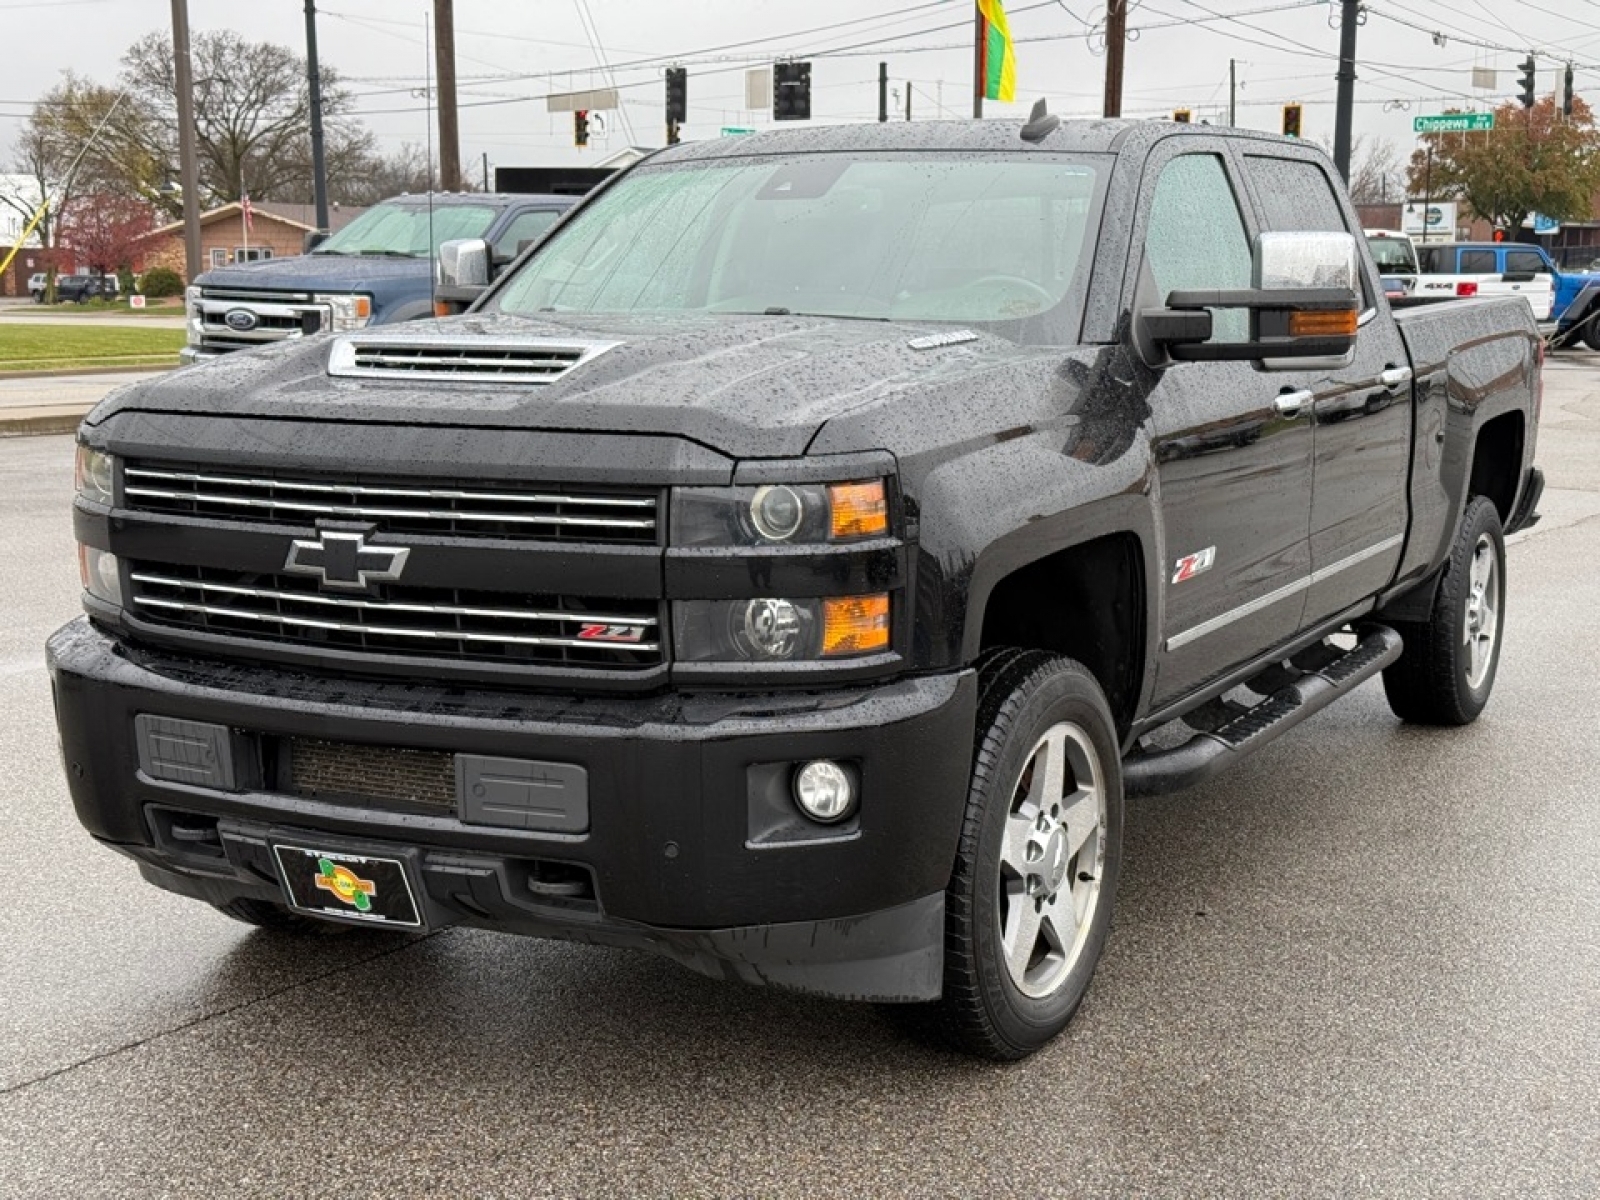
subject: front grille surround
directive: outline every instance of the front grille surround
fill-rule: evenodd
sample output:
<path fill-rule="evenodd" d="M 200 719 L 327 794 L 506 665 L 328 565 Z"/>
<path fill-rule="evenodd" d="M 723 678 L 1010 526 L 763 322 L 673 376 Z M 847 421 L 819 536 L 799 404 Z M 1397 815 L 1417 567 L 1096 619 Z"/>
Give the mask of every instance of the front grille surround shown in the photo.
<path fill-rule="evenodd" d="M 659 491 L 615 491 L 547 485 L 422 483 L 362 477 L 347 481 L 330 476 L 288 475 L 266 472 L 247 474 L 196 467 L 134 461 L 124 467 L 124 501 L 134 510 L 306 529 L 324 520 L 370 522 L 376 533 L 541 541 L 644 545 L 659 543 L 661 501 Z"/>
<path fill-rule="evenodd" d="M 362 596 L 329 595 L 305 577 L 133 561 L 128 568 L 130 614 L 159 630 L 248 640 L 268 651 L 272 646 L 533 670 L 555 668 L 610 672 L 638 672 L 661 666 L 666 657 L 660 600 L 616 600 L 478 592 L 387 583 Z"/>

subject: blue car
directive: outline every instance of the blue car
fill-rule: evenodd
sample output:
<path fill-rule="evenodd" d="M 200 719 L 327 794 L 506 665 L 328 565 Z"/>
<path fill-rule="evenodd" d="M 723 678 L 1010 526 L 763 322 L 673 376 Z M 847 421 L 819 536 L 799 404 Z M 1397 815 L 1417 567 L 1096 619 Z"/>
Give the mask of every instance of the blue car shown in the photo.
<path fill-rule="evenodd" d="M 489 242 L 495 270 L 509 263 L 525 245 L 540 238 L 577 199 L 565 195 L 449 194 L 404 196 L 376 205 L 326 241 L 307 238 L 314 248 L 302 256 L 238 264 L 202 273 L 186 291 L 188 343 L 181 356 L 186 363 L 322 330 L 346 331 L 433 316 L 434 259 L 440 242 L 479 237 Z"/>
<path fill-rule="evenodd" d="M 1581 341 L 1592 349 L 1600 350 L 1600 273 L 1559 270 L 1541 246 L 1510 242 L 1458 242 L 1417 247 L 1422 274 L 1453 275 L 1499 274 L 1506 283 L 1535 280 L 1538 275 L 1549 275 L 1554 291 L 1550 319 L 1555 325 L 1554 345 L 1563 346 Z"/>

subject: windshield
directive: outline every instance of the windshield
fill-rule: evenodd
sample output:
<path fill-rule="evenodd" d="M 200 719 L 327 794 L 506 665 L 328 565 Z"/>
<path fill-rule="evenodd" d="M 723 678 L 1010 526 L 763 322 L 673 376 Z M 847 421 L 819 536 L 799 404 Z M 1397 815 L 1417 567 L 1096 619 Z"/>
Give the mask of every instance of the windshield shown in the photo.
<path fill-rule="evenodd" d="M 872 160 L 832 155 L 809 155 L 638 170 L 621 180 L 548 240 L 507 286 L 498 303 L 505 312 L 808 314 L 840 317 L 985 323 L 1024 322 L 1047 315 L 1073 317 L 1077 304 L 1063 305 L 1076 282 L 1095 198 L 1096 168 L 1081 161 L 1031 156 L 1027 159 L 891 155 Z M 1029 338 L 1072 338 L 1077 326 L 1058 319 Z"/>
<path fill-rule="evenodd" d="M 1373 237 L 1368 239 L 1368 243 L 1381 274 L 1386 273 L 1417 273 L 1417 265 L 1409 242 L 1401 239 Z"/>
<path fill-rule="evenodd" d="M 430 241 L 430 212 L 426 205 L 386 203 L 376 206 L 358 217 L 315 250 L 314 254 L 373 255 L 428 258 L 436 256 L 439 244 L 446 240 L 484 237 L 499 210 L 487 205 L 452 204 L 434 206 L 431 216 L 432 237 Z"/>

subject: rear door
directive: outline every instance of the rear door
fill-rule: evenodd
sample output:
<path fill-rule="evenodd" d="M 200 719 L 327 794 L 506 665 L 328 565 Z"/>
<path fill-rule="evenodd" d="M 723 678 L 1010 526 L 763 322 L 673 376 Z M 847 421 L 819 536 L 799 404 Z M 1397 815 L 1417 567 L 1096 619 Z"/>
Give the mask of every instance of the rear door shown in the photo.
<path fill-rule="evenodd" d="M 1304 418 L 1312 427 L 1314 461 L 1309 538 L 1310 568 L 1303 621 L 1308 627 L 1328 619 L 1372 595 L 1396 573 L 1407 521 L 1406 491 L 1412 419 L 1410 362 L 1368 255 L 1362 255 L 1363 308 L 1353 361 L 1347 367 L 1281 371 L 1274 377 L 1309 398 Z M 1276 232 L 1347 232 L 1360 239 L 1360 228 L 1321 156 L 1273 145 L 1243 155 L 1265 230 Z"/>
<path fill-rule="evenodd" d="M 1164 632 L 1156 689 L 1158 703 L 1176 699 L 1292 636 L 1300 624 L 1309 564 L 1307 539 L 1311 490 L 1311 424 L 1309 419 L 1285 419 L 1279 404 L 1285 381 L 1249 362 L 1175 363 L 1160 372 L 1148 400 L 1166 545 L 1162 576 Z M 1234 158 L 1222 140 L 1187 135 L 1158 144 L 1146 165 L 1135 232 L 1134 305 L 1159 304 L 1174 290 L 1248 288 L 1252 284 L 1254 223 Z M 1248 341 L 1248 320 L 1243 310 L 1215 310 L 1213 341 Z"/>
<path fill-rule="evenodd" d="M 1555 305 L 1555 283 L 1550 265 L 1544 255 L 1536 248 L 1523 249 L 1508 245 L 1503 249 L 1502 280 L 1514 293 L 1523 295 L 1530 302 L 1535 320 L 1541 322 L 1551 320 Z"/>

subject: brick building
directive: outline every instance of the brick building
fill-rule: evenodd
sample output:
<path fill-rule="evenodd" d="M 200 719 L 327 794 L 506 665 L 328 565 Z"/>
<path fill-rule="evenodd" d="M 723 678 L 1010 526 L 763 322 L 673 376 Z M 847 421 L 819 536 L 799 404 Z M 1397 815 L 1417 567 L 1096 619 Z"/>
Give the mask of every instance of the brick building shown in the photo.
<path fill-rule="evenodd" d="M 316 229 L 313 206 L 265 202 L 253 203 L 252 230 L 246 235 L 241 203 L 232 202 L 200 214 L 202 265 L 204 271 L 236 262 L 301 255 L 306 235 Z M 184 226 L 181 220 L 157 229 L 142 267 L 167 266 L 183 276 L 185 265 Z M 367 210 L 363 208 L 331 209 L 330 224 L 335 232 Z"/>

